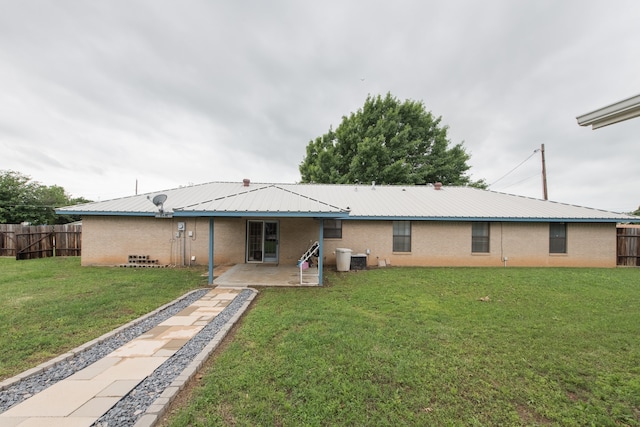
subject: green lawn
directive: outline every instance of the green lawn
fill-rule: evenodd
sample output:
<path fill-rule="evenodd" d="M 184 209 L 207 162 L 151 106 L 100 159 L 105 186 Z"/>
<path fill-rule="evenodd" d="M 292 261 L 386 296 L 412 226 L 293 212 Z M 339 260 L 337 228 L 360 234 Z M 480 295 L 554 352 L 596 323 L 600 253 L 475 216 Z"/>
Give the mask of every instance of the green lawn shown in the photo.
<path fill-rule="evenodd" d="M 330 285 L 323 288 L 263 289 L 229 345 L 219 354 L 194 392 L 195 397 L 171 419 L 171 426 L 247 425 L 282 426 L 515 425 L 640 426 L 640 269 L 394 268 L 355 273 L 328 274 Z"/>
<path fill-rule="evenodd" d="M 251 310 L 247 313 L 231 342 L 219 353 L 195 392 L 195 397 L 170 420 L 173 426 L 244 425 L 582 425 L 640 426 L 640 269 L 393 268 L 354 273 L 326 273 L 330 284 L 322 288 L 263 288 Z M 81 268 L 78 257 L 23 261 L 0 257 L 0 378 L 8 377 L 81 344 L 158 307 L 190 290 L 206 285 L 203 269 L 157 269 Z"/>
<path fill-rule="evenodd" d="M 17 261 L 12 258 L 0 258 L 0 378 L 9 377 L 65 352 L 155 309 L 193 289 L 207 285 L 207 277 L 201 277 L 204 269 L 145 269 L 98 267 L 80 267 L 80 258 L 72 257 Z"/>

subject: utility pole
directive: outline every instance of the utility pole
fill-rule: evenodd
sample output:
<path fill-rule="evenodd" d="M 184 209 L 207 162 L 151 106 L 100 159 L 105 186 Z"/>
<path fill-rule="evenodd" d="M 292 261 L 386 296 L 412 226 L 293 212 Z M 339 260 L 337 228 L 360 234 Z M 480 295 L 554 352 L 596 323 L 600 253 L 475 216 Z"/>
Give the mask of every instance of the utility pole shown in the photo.
<path fill-rule="evenodd" d="M 541 153 L 542 163 L 542 171 L 543 193 L 543 199 L 548 201 L 547 182 L 546 171 L 545 152 L 545 148 L 544 144 L 541 144 L 541 150 L 540 148 Z"/>

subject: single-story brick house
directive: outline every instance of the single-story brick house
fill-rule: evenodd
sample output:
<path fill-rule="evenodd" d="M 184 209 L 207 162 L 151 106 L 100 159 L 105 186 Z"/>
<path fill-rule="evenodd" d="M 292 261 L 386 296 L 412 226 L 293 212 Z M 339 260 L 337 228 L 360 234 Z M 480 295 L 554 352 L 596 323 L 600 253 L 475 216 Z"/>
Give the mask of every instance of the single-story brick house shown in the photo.
<path fill-rule="evenodd" d="M 336 264 L 335 249 L 346 248 L 366 255 L 367 265 L 376 265 L 380 262 L 398 266 L 564 266 L 616 267 L 616 223 L 632 221 L 637 218 L 628 215 L 467 187 L 449 187 L 438 184 L 421 186 L 290 184 L 252 183 L 246 180 L 242 182 L 216 182 L 57 209 L 58 214 L 83 215 L 82 266 L 126 264 L 129 255 L 146 255 L 162 264 L 177 265 L 208 264 L 211 279 L 214 265 L 246 263 L 276 263 L 294 266 L 312 242 L 319 241 L 319 274 L 322 279 L 322 265 Z"/>

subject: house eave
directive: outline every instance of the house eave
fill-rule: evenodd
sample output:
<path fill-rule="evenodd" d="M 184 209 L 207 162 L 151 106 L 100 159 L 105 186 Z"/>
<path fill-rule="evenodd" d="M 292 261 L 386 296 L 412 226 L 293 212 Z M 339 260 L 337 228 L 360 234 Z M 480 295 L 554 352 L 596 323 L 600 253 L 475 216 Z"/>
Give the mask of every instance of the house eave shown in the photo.
<path fill-rule="evenodd" d="M 149 212 L 137 211 L 133 212 L 129 211 L 91 211 L 69 210 L 55 210 L 56 214 L 61 215 L 88 216 L 134 216 L 153 217 L 157 216 L 158 212 Z"/>
<path fill-rule="evenodd" d="M 640 94 L 623 100 L 582 115 L 577 117 L 577 121 L 580 126 L 592 126 L 592 129 L 596 129 L 640 116 Z"/>
<path fill-rule="evenodd" d="M 463 221 L 476 222 L 480 221 L 499 222 L 561 222 L 584 223 L 624 223 L 633 222 L 635 219 L 624 216 L 611 218 L 578 218 L 526 217 L 483 217 L 473 216 L 465 217 L 441 216 L 350 216 L 348 212 L 271 212 L 249 211 L 225 211 L 221 212 L 199 211 L 178 211 L 166 212 L 162 218 L 215 217 L 278 218 L 307 218 L 354 220 L 413 221 L 440 221 L 459 222 Z M 153 217 L 160 218 L 157 212 L 130 212 L 96 211 L 66 211 L 62 210 L 55 212 L 62 215 L 95 216 L 120 216 L 143 217 Z"/>
<path fill-rule="evenodd" d="M 440 216 L 436 217 L 432 216 L 420 217 L 390 216 L 380 217 L 372 216 L 350 216 L 347 220 L 376 220 L 399 221 L 433 221 L 462 222 L 466 221 L 471 222 L 478 222 L 482 221 L 491 222 L 533 222 L 540 223 L 559 222 L 582 223 L 623 223 L 630 222 L 633 220 L 626 217 L 614 218 L 573 218 L 533 217 L 449 217 Z"/>

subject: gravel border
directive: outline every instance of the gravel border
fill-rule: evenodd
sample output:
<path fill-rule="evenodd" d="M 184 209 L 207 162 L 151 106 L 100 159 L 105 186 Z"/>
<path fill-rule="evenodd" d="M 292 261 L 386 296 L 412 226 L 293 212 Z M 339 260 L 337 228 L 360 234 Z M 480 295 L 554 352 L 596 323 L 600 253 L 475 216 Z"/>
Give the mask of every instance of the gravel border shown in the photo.
<path fill-rule="evenodd" d="M 193 291 L 147 314 L 81 346 L 14 377 L 7 379 L 0 383 L 0 413 L 5 411 L 28 398 L 104 357 L 121 346 L 145 333 L 163 321 L 176 314 L 209 292 L 212 288 L 206 288 Z M 255 296 L 256 291 L 247 289 L 248 294 L 243 291 L 238 295 L 247 294 Z M 222 316 L 226 309 L 215 318 Z M 173 359 L 178 353 L 168 360 Z"/>
<path fill-rule="evenodd" d="M 145 427 L 152 427 L 164 413 L 177 394 L 195 374 L 227 334 L 231 328 L 244 312 L 258 292 L 249 288 L 244 288 L 229 305 L 179 350 L 125 396 L 93 424 L 94 427 L 124 427 L 128 426 Z"/>

